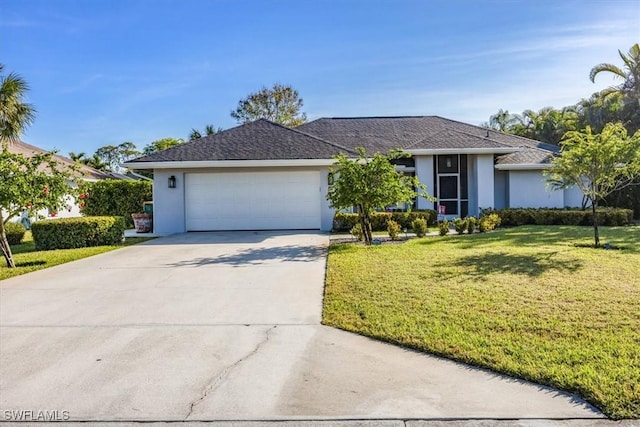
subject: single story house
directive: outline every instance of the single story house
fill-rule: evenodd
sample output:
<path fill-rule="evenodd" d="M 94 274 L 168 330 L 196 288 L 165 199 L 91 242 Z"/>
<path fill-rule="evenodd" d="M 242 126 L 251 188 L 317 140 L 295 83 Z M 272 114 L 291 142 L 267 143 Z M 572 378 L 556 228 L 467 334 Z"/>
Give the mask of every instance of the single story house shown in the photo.
<path fill-rule="evenodd" d="M 70 196 L 66 196 L 65 207 L 57 212 L 51 212 L 45 208 L 37 213 L 38 218 L 62 218 L 77 217 L 81 216 L 80 209 L 78 202 L 74 197 Z M 78 164 L 81 177 L 84 181 L 92 182 L 107 179 L 132 179 L 124 175 L 107 171 L 98 170 L 83 164 Z M 8 151 L 15 154 L 20 154 L 26 157 L 31 157 L 36 154 L 42 154 L 50 152 L 22 141 L 15 141 L 8 145 Z M 76 163 L 71 159 L 57 154 L 53 154 L 53 159 L 63 166 L 70 166 Z M 71 181 L 67 182 L 71 188 L 76 188 L 78 183 Z M 23 218 L 17 217 L 12 220 L 18 222 Z"/>
<path fill-rule="evenodd" d="M 477 215 L 481 208 L 581 206 L 582 196 L 578 189 L 551 192 L 548 188 L 542 173 L 559 148 L 555 146 L 435 116 L 407 117 L 320 118 L 293 129 L 262 119 L 175 147 L 126 162 L 124 166 L 134 169 L 152 169 L 154 173 L 154 228 L 157 233 L 218 230 L 301 229 L 331 230 L 334 212 L 326 198 L 330 182 L 329 171 L 334 162 L 333 156 L 339 152 L 356 157 L 356 147 L 364 147 L 368 153 L 381 152 L 399 148 L 412 155 L 397 164 L 399 170 L 416 176 L 437 199 L 435 203 L 419 197 L 415 207 L 423 209 L 445 206 L 447 218 Z"/>

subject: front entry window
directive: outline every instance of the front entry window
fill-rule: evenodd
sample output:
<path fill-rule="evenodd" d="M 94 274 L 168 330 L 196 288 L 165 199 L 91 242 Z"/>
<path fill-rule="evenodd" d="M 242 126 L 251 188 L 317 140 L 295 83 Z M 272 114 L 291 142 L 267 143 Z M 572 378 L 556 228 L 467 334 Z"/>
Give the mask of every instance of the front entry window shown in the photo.
<path fill-rule="evenodd" d="M 467 155 L 440 155 L 435 157 L 434 162 L 434 170 L 436 187 L 437 205 L 445 206 L 447 216 L 464 217 L 468 215 Z"/>

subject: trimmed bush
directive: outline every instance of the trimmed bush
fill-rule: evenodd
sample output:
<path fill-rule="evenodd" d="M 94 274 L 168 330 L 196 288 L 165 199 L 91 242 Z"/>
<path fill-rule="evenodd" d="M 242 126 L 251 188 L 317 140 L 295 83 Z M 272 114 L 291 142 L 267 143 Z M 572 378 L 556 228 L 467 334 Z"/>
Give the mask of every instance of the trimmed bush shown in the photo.
<path fill-rule="evenodd" d="M 494 211 L 501 219 L 502 225 L 507 226 L 532 225 L 575 225 L 586 226 L 593 225 L 592 214 L 591 210 L 569 209 L 553 209 L 545 208 L 541 209 L 525 208 L 515 209 L 510 208 Z M 609 208 L 598 208 L 597 213 L 598 225 L 615 226 L 627 225 L 631 223 L 633 219 L 633 211 L 629 209 Z"/>
<path fill-rule="evenodd" d="M 412 223 L 412 228 L 417 237 L 421 237 L 420 238 L 425 236 L 427 232 L 427 221 L 423 218 L 417 218 L 419 219 L 415 219 Z"/>
<path fill-rule="evenodd" d="M 485 213 L 480 219 L 478 225 L 479 231 L 482 232 L 491 231 L 498 227 L 502 223 L 500 218 L 494 211 L 489 213 Z"/>
<path fill-rule="evenodd" d="M 472 235 L 475 231 L 477 224 L 478 226 L 478 222 L 477 218 L 473 217 L 466 217 L 465 219 L 467 223 L 467 233 Z"/>
<path fill-rule="evenodd" d="M 389 235 L 392 240 L 398 240 L 399 235 L 401 230 L 400 224 L 397 222 L 393 220 L 389 220 L 387 223 L 387 231 Z"/>
<path fill-rule="evenodd" d="M 449 228 L 449 221 L 445 219 L 438 224 L 440 237 L 441 236 L 444 236 L 449 233 L 450 229 Z"/>
<path fill-rule="evenodd" d="M 20 244 L 26 232 L 26 230 L 22 224 L 13 222 L 9 222 L 4 225 L 5 231 L 7 239 L 9 245 L 16 245 Z"/>
<path fill-rule="evenodd" d="M 139 213 L 143 212 L 143 202 L 152 200 L 152 183 L 148 181 L 118 180 L 104 180 L 91 183 L 83 184 L 79 202 L 82 214 L 88 216 L 120 216 L 124 218 L 127 227 L 132 228 L 133 226 L 132 213 Z"/>
<path fill-rule="evenodd" d="M 428 225 L 436 225 L 437 213 L 433 210 L 413 210 L 409 212 L 376 212 L 371 215 L 371 219 L 372 231 L 387 231 L 387 222 L 390 220 L 397 222 L 401 228 L 411 228 L 414 220 L 420 218 L 424 218 Z M 349 232 L 358 222 L 358 214 L 350 213 L 337 212 L 334 217 L 333 226 L 333 231 Z"/>
<path fill-rule="evenodd" d="M 43 250 L 64 249 L 117 244 L 123 241 L 125 223 L 123 217 L 105 216 L 96 216 L 39 221 L 32 224 L 32 232 L 35 244 L 37 250 Z"/>
<path fill-rule="evenodd" d="M 466 232 L 467 226 L 467 219 L 458 218 L 454 218 L 453 220 L 453 224 L 455 231 L 459 234 L 463 234 L 465 230 Z"/>
<path fill-rule="evenodd" d="M 351 228 L 350 233 L 359 241 L 363 241 L 364 239 L 364 235 L 361 224 L 357 223 Z"/>

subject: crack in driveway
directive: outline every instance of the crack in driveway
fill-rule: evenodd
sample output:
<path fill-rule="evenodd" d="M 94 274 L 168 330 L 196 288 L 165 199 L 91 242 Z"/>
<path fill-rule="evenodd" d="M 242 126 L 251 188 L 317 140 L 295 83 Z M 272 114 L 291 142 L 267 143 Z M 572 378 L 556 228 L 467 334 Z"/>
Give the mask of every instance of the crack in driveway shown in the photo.
<path fill-rule="evenodd" d="M 188 412 L 184 419 L 185 422 L 192 415 L 195 408 L 198 405 L 213 391 L 223 384 L 230 372 L 236 367 L 257 353 L 263 345 L 269 341 L 271 331 L 277 328 L 277 324 L 266 330 L 264 339 L 257 344 L 252 351 L 224 369 L 210 381 L 204 389 L 200 397 L 192 401 L 190 404 Z"/>

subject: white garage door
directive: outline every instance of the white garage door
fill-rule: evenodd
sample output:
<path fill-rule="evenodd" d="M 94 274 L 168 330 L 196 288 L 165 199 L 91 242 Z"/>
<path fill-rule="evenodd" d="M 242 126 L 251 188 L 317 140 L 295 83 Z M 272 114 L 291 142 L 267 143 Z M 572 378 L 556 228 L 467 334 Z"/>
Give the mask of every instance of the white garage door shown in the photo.
<path fill-rule="evenodd" d="M 306 171 L 302 172 L 201 173 L 187 174 L 185 180 L 185 202 L 186 230 L 191 231 L 227 230 L 319 229 L 321 224 L 321 207 L 320 172 Z"/>

